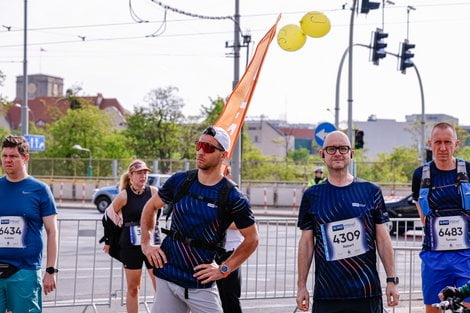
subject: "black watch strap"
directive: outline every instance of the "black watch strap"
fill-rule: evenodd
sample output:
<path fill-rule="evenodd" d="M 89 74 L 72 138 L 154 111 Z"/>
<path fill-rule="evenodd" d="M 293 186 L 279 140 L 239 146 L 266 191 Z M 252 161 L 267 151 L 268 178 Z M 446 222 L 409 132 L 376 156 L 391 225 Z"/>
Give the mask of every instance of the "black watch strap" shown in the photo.
<path fill-rule="evenodd" d="M 53 267 L 47 267 L 45 271 L 50 274 L 53 274 L 58 273 L 59 270 Z"/>
<path fill-rule="evenodd" d="M 386 282 L 389 283 L 399 284 L 399 278 L 397 277 L 387 277 Z"/>

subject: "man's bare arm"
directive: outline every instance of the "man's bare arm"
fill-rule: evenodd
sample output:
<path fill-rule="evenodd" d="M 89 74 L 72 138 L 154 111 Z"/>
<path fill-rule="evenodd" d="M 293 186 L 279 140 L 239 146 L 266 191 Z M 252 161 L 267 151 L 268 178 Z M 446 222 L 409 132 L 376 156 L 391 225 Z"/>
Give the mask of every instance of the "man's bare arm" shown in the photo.
<path fill-rule="evenodd" d="M 159 246 L 154 246 L 151 241 L 156 224 L 155 220 L 157 210 L 161 209 L 165 204 L 161 199 L 157 193 L 150 198 L 145 205 L 142 212 L 140 224 L 141 228 L 141 248 L 143 252 L 146 256 L 150 263 L 157 268 L 161 268 L 167 261 L 165 253 L 161 250 Z"/>
<path fill-rule="evenodd" d="M 383 224 L 376 224 L 376 235 L 377 249 L 386 273 L 387 277 L 396 277 L 392 242 L 390 236 L 388 232 L 388 227 L 385 223 Z M 388 306 L 396 306 L 399 302 L 399 295 L 397 287 L 394 283 L 387 283 L 386 292 Z"/>
<path fill-rule="evenodd" d="M 313 251 L 314 243 L 313 230 L 302 230 L 301 237 L 299 240 L 298 249 L 298 275 L 297 284 L 298 290 L 296 299 L 298 308 L 303 311 L 308 311 L 309 307 L 309 295 L 306 284 L 312 261 L 313 257 Z"/>

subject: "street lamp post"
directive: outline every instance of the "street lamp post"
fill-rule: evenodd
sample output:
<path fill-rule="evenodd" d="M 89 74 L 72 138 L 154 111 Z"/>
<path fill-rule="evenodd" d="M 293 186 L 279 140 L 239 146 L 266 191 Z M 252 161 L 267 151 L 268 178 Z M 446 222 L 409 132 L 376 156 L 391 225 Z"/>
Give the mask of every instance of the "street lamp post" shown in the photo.
<path fill-rule="evenodd" d="M 83 151 L 89 153 L 89 160 L 87 172 L 87 176 L 93 176 L 92 171 L 92 154 L 90 149 L 84 148 L 77 144 L 76 144 L 72 146 L 72 149 L 79 151 Z"/>

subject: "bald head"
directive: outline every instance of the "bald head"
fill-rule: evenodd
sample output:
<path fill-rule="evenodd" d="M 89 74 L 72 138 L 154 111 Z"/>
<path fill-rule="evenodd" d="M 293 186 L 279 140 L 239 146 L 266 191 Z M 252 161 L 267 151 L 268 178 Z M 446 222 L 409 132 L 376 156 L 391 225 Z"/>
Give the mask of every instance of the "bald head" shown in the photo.
<path fill-rule="evenodd" d="M 323 148 L 333 145 L 338 145 L 351 146 L 349 139 L 346 134 L 345 134 L 341 131 L 337 130 L 330 133 L 326 136 L 323 144 Z"/>

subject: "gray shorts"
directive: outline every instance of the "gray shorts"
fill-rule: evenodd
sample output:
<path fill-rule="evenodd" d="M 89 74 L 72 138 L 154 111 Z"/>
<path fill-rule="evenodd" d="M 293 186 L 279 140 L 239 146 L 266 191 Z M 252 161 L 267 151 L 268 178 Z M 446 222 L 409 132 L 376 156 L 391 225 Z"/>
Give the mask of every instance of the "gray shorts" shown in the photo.
<path fill-rule="evenodd" d="M 189 313 L 191 310 L 191 313 L 223 313 L 217 287 L 215 282 L 211 288 L 188 288 L 187 293 L 187 298 L 185 298 L 185 288 L 184 288 L 173 283 L 156 277 L 157 289 L 151 311 L 151 313 Z"/>

